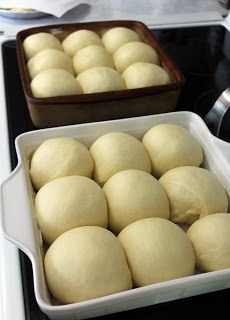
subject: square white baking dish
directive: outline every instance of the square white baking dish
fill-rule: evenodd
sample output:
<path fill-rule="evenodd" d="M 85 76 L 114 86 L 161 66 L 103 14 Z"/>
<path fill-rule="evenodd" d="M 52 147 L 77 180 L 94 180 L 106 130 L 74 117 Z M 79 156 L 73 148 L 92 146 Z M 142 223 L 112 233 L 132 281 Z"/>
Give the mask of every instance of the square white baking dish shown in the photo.
<path fill-rule="evenodd" d="M 63 305 L 58 304 L 50 296 L 46 286 L 43 267 L 43 248 L 40 231 L 36 224 L 33 200 L 34 192 L 28 174 L 30 151 L 47 139 L 60 136 L 73 137 L 89 146 L 98 136 L 111 131 L 122 131 L 133 135 L 140 139 L 147 130 L 158 123 L 171 123 L 183 126 L 194 135 L 203 147 L 205 158 L 203 166 L 213 171 L 224 186 L 229 196 L 230 193 L 230 144 L 213 136 L 201 118 L 193 112 L 175 112 L 171 113 L 102 122 L 91 123 L 33 131 L 18 136 L 15 143 L 18 157 L 18 166 L 1 186 L 0 228 L 4 236 L 15 244 L 28 255 L 32 263 L 35 295 L 39 306 L 51 319 L 84 319 L 113 313 L 160 303 L 218 290 L 230 288 L 230 269 L 198 274 L 191 276 L 142 287 L 91 300 L 73 304 Z"/>

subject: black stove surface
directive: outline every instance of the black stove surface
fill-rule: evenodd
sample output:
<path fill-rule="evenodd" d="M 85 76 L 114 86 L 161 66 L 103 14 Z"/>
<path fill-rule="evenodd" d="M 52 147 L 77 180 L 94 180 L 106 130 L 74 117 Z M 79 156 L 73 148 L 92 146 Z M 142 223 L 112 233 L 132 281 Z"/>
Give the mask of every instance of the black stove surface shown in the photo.
<path fill-rule="evenodd" d="M 209 27 L 200 27 L 173 29 L 157 30 L 153 31 L 181 70 L 185 77 L 186 81 L 181 93 L 175 112 L 183 110 L 188 111 L 192 111 L 204 117 L 220 94 L 228 87 L 230 87 L 230 33 L 224 27 L 218 26 L 213 26 Z M 225 315 L 229 314 L 228 305 L 230 298 L 230 289 L 210 293 L 160 304 L 106 316 L 101 317 L 96 319 L 112 320 L 132 318 L 133 319 L 150 319 L 154 318 L 158 320 L 164 319 L 175 318 L 192 319 L 198 316 L 220 316 L 220 312 Z M 12 169 L 17 165 L 17 160 L 14 143 L 15 137 L 24 132 L 36 129 L 33 125 L 30 119 L 20 79 L 16 55 L 15 40 L 6 42 L 2 45 L 8 119 Z M 20 252 L 24 297 L 27 320 L 41 320 L 48 319 L 40 310 L 37 305 L 34 294 L 31 263 L 24 253 Z M 223 140 L 230 141 L 230 115 L 228 111 L 225 117 L 225 120 L 220 135 Z"/>

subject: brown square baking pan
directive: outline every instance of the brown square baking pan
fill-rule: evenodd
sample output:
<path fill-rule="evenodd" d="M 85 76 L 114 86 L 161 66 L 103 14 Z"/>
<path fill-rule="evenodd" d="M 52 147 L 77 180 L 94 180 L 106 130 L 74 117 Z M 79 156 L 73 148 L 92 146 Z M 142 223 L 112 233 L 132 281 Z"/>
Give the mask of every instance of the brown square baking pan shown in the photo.
<path fill-rule="evenodd" d="M 176 106 L 184 80 L 182 73 L 154 35 L 142 22 L 136 21 L 105 21 L 101 22 L 92 22 L 71 24 L 51 25 L 32 28 L 22 31 L 17 34 L 16 45 L 19 68 L 24 92 L 27 102 L 30 115 L 33 123 L 36 127 L 41 128 L 74 124 L 96 121 L 116 119 L 168 112 L 174 110 Z M 27 69 L 27 63 L 23 46 L 23 42 L 26 37 L 41 32 L 46 32 L 54 34 L 61 42 L 72 32 L 82 29 L 86 29 L 94 31 L 100 36 L 107 30 L 116 27 L 126 27 L 136 31 L 139 35 L 142 41 L 148 44 L 155 49 L 160 59 L 161 66 L 167 71 L 171 79 L 171 83 L 164 85 L 133 89 L 128 89 L 116 91 L 53 97 L 43 98 L 37 98 L 33 96 L 30 86 L 30 81 Z"/>

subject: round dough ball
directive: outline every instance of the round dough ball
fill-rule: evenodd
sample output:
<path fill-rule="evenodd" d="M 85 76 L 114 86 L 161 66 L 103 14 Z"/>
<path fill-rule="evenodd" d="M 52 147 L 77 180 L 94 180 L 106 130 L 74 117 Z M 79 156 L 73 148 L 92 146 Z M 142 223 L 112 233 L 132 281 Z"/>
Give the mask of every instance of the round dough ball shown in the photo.
<path fill-rule="evenodd" d="M 50 244 L 59 236 L 66 231 L 80 226 L 93 225 L 108 228 L 108 216 L 106 199 L 103 191 L 96 182 L 87 177 L 81 176 L 68 176 L 64 177 L 58 178 L 47 183 L 37 192 L 35 199 L 35 205 L 38 223 L 40 227 L 44 241 L 48 244 Z"/>
<path fill-rule="evenodd" d="M 135 287 L 139 287 L 187 276 L 194 274 L 195 264 L 195 257 L 191 242 L 184 231 L 175 224 L 168 220 L 160 218 L 148 218 L 139 220 L 127 226 L 118 236 L 125 251 Z"/>
<path fill-rule="evenodd" d="M 123 73 L 127 67 L 128 68 L 131 65 L 137 62 L 145 62 L 149 63 L 158 64 L 160 63 L 158 55 L 154 49 L 149 45 L 145 43 L 136 41 L 134 42 L 129 42 L 125 44 L 118 49 L 117 49 L 113 55 L 114 62 L 115 66 L 118 71 L 118 72 Z"/>
<path fill-rule="evenodd" d="M 143 62 L 136 62 L 128 67 L 124 72 L 122 75 L 125 81 L 126 87 L 127 89 L 131 89 L 147 87 L 153 86 L 164 85 L 169 84 L 171 81 L 168 73 L 161 67 L 155 64 Z"/>
<path fill-rule="evenodd" d="M 83 72 L 79 75 L 78 74 L 77 80 L 82 88 L 83 92 L 86 93 L 91 93 L 106 92 L 111 91 L 124 90 L 125 89 L 125 85 L 124 80 L 120 74 L 115 70 L 105 66 L 101 66 L 99 67 L 94 67 Z"/>
<path fill-rule="evenodd" d="M 61 43 L 53 34 L 44 32 L 40 32 L 40 33 L 33 34 L 25 38 L 23 42 L 23 46 L 26 57 L 27 61 L 28 60 L 34 56 L 39 52 L 45 49 L 51 48 L 59 50 L 63 50 Z"/>
<path fill-rule="evenodd" d="M 131 29 L 124 27 L 114 27 L 105 32 L 102 38 L 103 43 L 106 49 L 106 50 L 112 54 L 119 48 L 124 44 L 128 42 L 138 41 L 142 41 L 141 40 L 138 34 L 138 33 Z"/>
<path fill-rule="evenodd" d="M 210 214 L 221 212 L 227 212 L 228 208 L 228 199 L 224 188 L 213 173 L 205 169 L 192 166 L 184 166 L 172 169 L 167 172 L 161 177 L 159 181 L 165 189 L 169 199 L 170 207 L 170 220 L 177 223 L 184 223 L 191 224 L 200 218 Z"/>
<path fill-rule="evenodd" d="M 91 68 L 99 66 L 106 66 L 112 68 L 114 68 L 113 58 L 112 57 L 106 50 L 106 49 L 100 46 L 96 45 L 92 45 L 82 49 L 78 51 L 75 55 L 73 59 L 73 62 L 74 68 L 77 74 L 79 74 L 84 71 Z"/>
<path fill-rule="evenodd" d="M 150 159 L 142 143 L 136 138 L 128 134 L 121 132 L 110 132 L 100 137 L 91 145 L 90 150 L 92 156 L 94 161 L 95 166 L 94 171 L 94 180 L 102 185 L 117 172 L 128 169 L 133 169 L 142 170 L 151 173 L 151 164 Z"/>
<path fill-rule="evenodd" d="M 203 161 L 203 152 L 202 148 L 198 142 L 189 131 L 180 126 L 172 124 L 161 124 L 155 126 L 148 130 L 144 136 L 142 141 L 150 157 L 152 165 L 152 172 L 154 176 L 158 178 L 171 169 L 176 167 L 183 166 L 200 166 Z"/>
<path fill-rule="evenodd" d="M 72 74 L 62 69 L 48 69 L 41 72 L 35 76 L 31 82 L 31 90 L 34 97 L 40 98 L 60 96 L 71 95 L 81 94 L 82 90 L 79 84 Z"/>
<path fill-rule="evenodd" d="M 124 251 L 118 239 L 109 231 L 103 228 L 94 226 L 83 226 L 68 231 L 61 235 L 49 248 L 46 254 L 44 262 L 46 278 L 49 289 L 52 295 L 61 302 L 66 303 L 73 303 L 92 299 L 131 289 L 132 285 L 131 273 L 129 269 Z"/>
<path fill-rule="evenodd" d="M 55 49 L 44 49 L 31 58 L 28 62 L 27 66 L 30 79 L 32 79 L 39 73 L 47 69 L 51 69 L 55 68 L 59 69 L 63 69 L 73 74 L 74 76 L 74 71 L 73 64 L 72 60 L 69 55 L 62 51 Z"/>
<path fill-rule="evenodd" d="M 57 178 L 66 176 L 77 175 L 91 177 L 93 171 L 94 165 L 93 160 L 89 151 L 85 145 L 74 139 L 63 137 L 46 140 L 36 149 L 31 159 L 30 166 L 30 174 L 34 188 L 38 190 L 46 183 Z"/>
<path fill-rule="evenodd" d="M 195 252 L 196 262 L 196 266 L 203 271 L 207 272 L 214 271 L 227 268 L 230 268 L 230 214 L 226 213 L 217 213 L 205 217 L 195 222 L 189 229 L 187 234 L 192 243 Z"/>
<path fill-rule="evenodd" d="M 109 228 L 113 233 L 117 234 L 128 225 L 131 223 L 144 218 L 155 217 L 159 217 L 167 219 L 169 218 L 169 203 L 166 192 L 158 181 L 150 174 L 143 171 L 132 169 L 128 169 L 114 174 L 105 184 L 103 188 L 106 196 L 108 206 L 109 218 Z"/>
<path fill-rule="evenodd" d="M 68 53 L 69 55 L 73 57 L 78 51 L 79 50 L 88 46 L 95 45 L 103 46 L 102 42 L 100 38 L 96 32 L 89 30 L 81 29 L 83 30 L 78 30 L 68 35 L 64 40 L 62 44 L 63 46 L 64 51 Z"/>

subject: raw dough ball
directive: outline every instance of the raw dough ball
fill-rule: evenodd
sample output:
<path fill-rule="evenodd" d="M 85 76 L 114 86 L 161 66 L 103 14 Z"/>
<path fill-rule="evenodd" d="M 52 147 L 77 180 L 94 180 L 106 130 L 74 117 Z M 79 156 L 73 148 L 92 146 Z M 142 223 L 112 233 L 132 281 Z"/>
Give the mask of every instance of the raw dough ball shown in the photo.
<path fill-rule="evenodd" d="M 128 42 L 138 41 L 142 41 L 141 40 L 139 36 L 134 30 L 124 27 L 114 27 L 116 28 L 112 28 L 105 32 L 102 38 L 103 43 L 107 51 L 111 53 L 112 54 L 119 48 L 124 44 Z"/>
<path fill-rule="evenodd" d="M 125 85 L 124 80 L 120 74 L 115 70 L 108 67 L 102 66 L 98 67 L 94 67 L 83 72 L 77 77 L 77 80 L 82 88 L 84 93 L 93 93 L 104 92 L 121 90 L 125 89 Z"/>
<path fill-rule="evenodd" d="M 128 67 L 124 72 L 122 75 L 125 81 L 126 87 L 128 89 L 147 87 L 161 85 L 169 84 L 171 81 L 169 76 L 167 72 L 161 67 L 155 64 L 143 62 L 136 62 Z"/>
<path fill-rule="evenodd" d="M 49 139 L 42 143 L 35 151 L 32 157 L 30 165 L 30 175 L 34 186 L 37 191 L 46 183 L 57 178 L 65 176 L 78 175 L 90 177 L 92 176 L 94 165 L 93 160 L 89 151 L 86 146 L 74 139 L 70 138 L 61 137 L 57 138 Z"/>
<path fill-rule="evenodd" d="M 200 218 L 210 214 L 221 212 L 227 212 L 228 208 L 228 199 L 226 194 L 224 188 L 212 172 L 202 168 L 191 166 L 184 166 L 172 169 L 165 173 L 159 180 L 162 185 L 165 189 L 169 199 L 171 212 L 170 217 L 171 221 L 191 224 Z"/>
<path fill-rule="evenodd" d="M 154 49 L 149 45 L 145 43 L 134 41 L 136 42 L 131 42 L 127 43 L 122 46 L 117 50 L 115 52 L 113 56 L 116 69 L 121 73 L 125 71 L 126 68 L 133 64 L 137 62 L 144 62 L 156 64 L 159 64 L 159 59 L 158 55 Z"/>
<path fill-rule="evenodd" d="M 74 71 L 73 64 L 72 60 L 69 55 L 62 51 L 55 49 L 46 49 L 41 51 L 30 59 L 28 62 L 27 66 L 29 75 L 32 80 L 38 73 L 47 69 L 51 69 L 55 68 L 59 69 L 63 69 L 73 74 L 74 76 Z"/>
<path fill-rule="evenodd" d="M 77 74 L 79 74 L 84 71 L 93 67 L 100 66 L 106 66 L 112 68 L 114 68 L 113 59 L 111 55 L 106 51 L 106 49 L 100 46 L 96 45 L 92 45 L 82 49 L 77 52 L 73 59 L 74 68 Z"/>
<path fill-rule="evenodd" d="M 34 56 L 39 52 L 45 49 L 52 48 L 60 50 L 63 50 L 62 46 L 59 40 L 53 34 L 44 32 L 40 32 L 29 36 L 24 39 L 23 46 L 24 50 L 27 60 L 28 60 Z"/>
<path fill-rule="evenodd" d="M 65 70 L 61 69 L 48 69 L 41 72 L 35 76 L 31 82 L 31 90 L 34 97 L 40 98 L 60 96 L 69 95 L 81 94 L 82 90 L 80 86 L 74 76 Z"/>
<path fill-rule="evenodd" d="M 65 38 L 62 44 L 63 46 L 64 51 L 68 53 L 72 57 L 81 49 L 91 45 L 96 45 L 103 46 L 102 42 L 100 38 L 97 34 L 96 32 L 89 30 L 81 29 L 83 30 L 78 30 L 74 32 L 73 32 Z"/>
<path fill-rule="evenodd" d="M 144 218 L 155 217 L 159 217 L 167 219 L 169 218 L 169 203 L 166 192 L 158 181 L 151 174 L 139 170 L 131 169 L 119 172 L 113 175 L 105 184 L 103 188 L 107 199 L 109 215 L 109 229 L 116 234 L 117 234 L 128 225 L 133 222 Z"/>
<path fill-rule="evenodd" d="M 171 169 L 176 167 L 183 166 L 200 166 L 203 161 L 203 152 L 201 147 L 197 140 L 193 137 L 191 133 L 182 127 L 177 125 L 171 124 L 161 124 L 155 126 L 148 130 L 144 136 L 142 141 L 150 157 L 152 165 L 152 171 L 154 176 L 159 177 Z"/>
<path fill-rule="evenodd" d="M 124 251 L 118 239 L 109 231 L 103 228 L 94 226 L 83 226 L 66 232 L 59 237 L 49 248 L 46 254 L 44 262 L 46 278 L 49 289 L 51 293 L 55 298 L 64 303 L 73 303 L 92 299 L 131 289 L 132 287 L 132 281 L 130 271 L 128 267 Z"/>
<path fill-rule="evenodd" d="M 148 218 L 146 219 L 139 220 L 127 226 L 118 236 L 125 251 L 135 286 L 139 287 L 160 282 L 187 276 L 194 274 L 195 264 L 195 257 L 191 242 L 183 230 L 175 224 L 168 220 L 160 218 Z"/>
<path fill-rule="evenodd" d="M 151 173 L 151 163 L 148 155 L 142 143 L 136 138 L 128 134 L 121 132 L 110 132 L 100 137 L 91 145 L 90 150 L 92 156 L 94 160 L 95 165 L 94 174 L 94 178 L 99 184 L 103 185 L 111 176 L 120 171 L 128 169 L 133 169 L 142 170 Z"/>
<path fill-rule="evenodd" d="M 230 268 L 230 214 L 226 213 L 217 213 L 205 217 L 195 222 L 188 230 L 187 234 L 191 241 L 195 252 L 196 260 L 196 266 L 200 269 L 206 272 L 210 271 L 214 271 L 227 268 Z"/>

